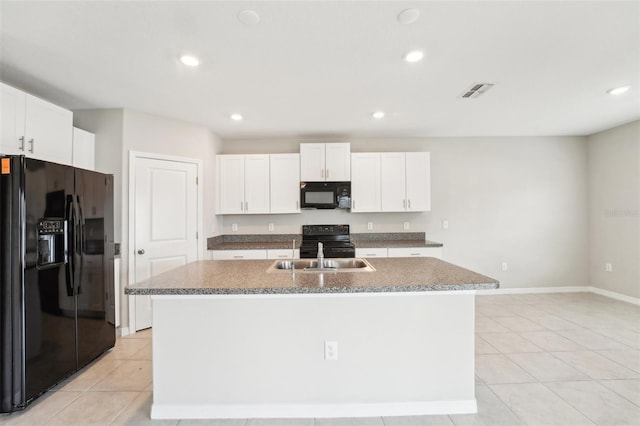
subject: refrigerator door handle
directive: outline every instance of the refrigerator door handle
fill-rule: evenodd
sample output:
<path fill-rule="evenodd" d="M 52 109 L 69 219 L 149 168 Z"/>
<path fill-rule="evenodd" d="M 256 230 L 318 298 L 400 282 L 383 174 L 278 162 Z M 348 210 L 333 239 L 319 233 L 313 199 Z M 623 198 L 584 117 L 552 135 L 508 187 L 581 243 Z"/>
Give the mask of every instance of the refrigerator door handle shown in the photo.
<path fill-rule="evenodd" d="M 74 273 L 75 269 L 73 264 L 75 259 L 74 247 L 75 245 L 75 222 L 73 204 L 73 198 L 71 195 L 67 195 L 66 199 L 65 214 L 65 219 L 69 225 L 66 227 L 67 235 L 66 234 L 67 242 L 67 249 L 69 252 L 67 256 L 67 261 L 65 265 L 66 290 L 67 296 L 73 296 L 74 292 Z"/>
<path fill-rule="evenodd" d="M 77 249 L 79 256 L 78 278 L 76 282 L 76 294 L 80 294 L 82 289 L 81 290 L 82 282 L 82 274 L 84 265 L 85 239 L 85 223 L 83 211 L 80 196 L 77 196 L 78 216 L 78 231 L 79 239 Z"/>

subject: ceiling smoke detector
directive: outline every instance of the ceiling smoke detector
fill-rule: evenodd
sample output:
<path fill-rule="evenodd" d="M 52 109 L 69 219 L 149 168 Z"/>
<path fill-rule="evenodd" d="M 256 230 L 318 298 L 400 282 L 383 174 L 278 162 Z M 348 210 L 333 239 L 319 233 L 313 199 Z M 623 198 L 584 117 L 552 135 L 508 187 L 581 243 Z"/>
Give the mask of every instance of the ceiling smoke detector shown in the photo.
<path fill-rule="evenodd" d="M 487 91 L 495 85 L 492 83 L 475 83 L 466 91 L 461 95 L 461 98 L 476 98 L 480 96 Z"/>

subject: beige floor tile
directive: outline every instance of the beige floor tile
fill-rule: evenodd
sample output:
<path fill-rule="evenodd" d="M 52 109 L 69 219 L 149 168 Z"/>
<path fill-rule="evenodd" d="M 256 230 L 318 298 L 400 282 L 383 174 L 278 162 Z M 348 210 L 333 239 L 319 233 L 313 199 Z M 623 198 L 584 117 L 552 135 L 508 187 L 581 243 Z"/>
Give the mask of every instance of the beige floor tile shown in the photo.
<path fill-rule="evenodd" d="M 576 370 L 550 353 L 543 352 L 541 353 L 530 353 L 508 354 L 509 358 L 531 375 L 541 382 L 554 381 L 587 380 L 591 380 L 588 376 Z"/>
<path fill-rule="evenodd" d="M 517 315 L 515 309 L 513 305 L 503 305 L 494 304 L 490 305 L 481 305 L 476 308 L 476 312 L 480 315 L 492 318 L 503 317 L 511 317 Z"/>
<path fill-rule="evenodd" d="M 625 367 L 630 369 L 636 372 L 640 373 L 640 351 L 631 349 L 620 349 L 618 350 L 608 350 L 596 351 L 601 355 L 620 364 Z"/>
<path fill-rule="evenodd" d="M 505 383 L 516 383 L 535 382 L 534 378 L 512 361 L 506 355 L 500 354 L 488 354 L 486 355 L 478 355 L 475 360 L 476 368 L 476 374 L 481 378 L 483 382 L 488 384 Z"/>
<path fill-rule="evenodd" d="M 111 351 L 116 359 L 130 359 L 137 353 L 142 349 L 150 344 L 150 339 L 128 339 L 122 338 L 117 340 L 115 347 Z"/>
<path fill-rule="evenodd" d="M 606 388 L 597 382 L 593 381 L 569 382 L 548 383 L 545 385 L 595 423 L 602 426 L 609 425 L 635 425 L 640 424 L 640 408 L 614 392 Z"/>
<path fill-rule="evenodd" d="M 487 386 L 476 386 L 476 398 L 478 406 L 478 413 L 474 414 L 451 415 L 449 416 L 456 426 L 517 426 L 523 424 L 521 420 L 517 418 L 514 414 Z"/>
<path fill-rule="evenodd" d="M 24 410 L 19 412 L 15 412 L 5 416 L 0 417 L 0 423 L 4 426 L 24 425 L 26 426 L 43 425 L 54 416 L 83 394 L 81 392 L 67 391 L 56 391 L 54 392 L 48 392 L 37 400 Z"/>
<path fill-rule="evenodd" d="M 614 391 L 628 400 L 640 407 L 640 379 L 622 379 L 620 380 L 604 380 L 600 381 L 601 384 L 610 389 Z"/>
<path fill-rule="evenodd" d="M 152 380 L 152 362 L 144 360 L 126 360 L 114 372 L 100 381 L 90 388 L 90 391 L 144 391 Z"/>
<path fill-rule="evenodd" d="M 540 325 L 546 329 L 554 331 L 559 330 L 572 330 L 579 329 L 583 328 L 579 325 L 561 318 L 555 315 L 547 314 L 547 315 L 528 317 L 531 320 L 535 322 Z"/>
<path fill-rule="evenodd" d="M 494 319 L 486 317 L 477 317 L 475 323 L 475 332 L 508 332 L 509 330 L 505 327 L 495 321 Z"/>
<path fill-rule="evenodd" d="M 583 346 L 588 349 L 593 350 L 616 349 L 623 349 L 628 348 L 624 344 L 589 330 L 561 330 L 556 333 Z"/>
<path fill-rule="evenodd" d="M 524 338 L 535 344 L 537 346 L 546 351 L 572 351 L 585 350 L 584 347 L 552 331 L 530 331 L 528 332 L 520 332 L 519 334 Z"/>
<path fill-rule="evenodd" d="M 382 417 L 362 417 L 360 418 L 319 418 L 315 419 L 315 426 L 385 426 Z"/>
<path fill-rule="evenodd" d="M 246 426 L 314 426 L 314 418 L 306 419 L 295 419 L 287 418 L 285 419 L 248 419 Z"/>
<path fill-rule="evenodd" d="M 111 425 L 116 426 L 174 426 L 178 424 L 178 420 L 151 420 L 150 414 L 152 399 L 152 392 L 141 392 L 111 423 Z"/>
<path fill-rule="evenodd" d="M 476 333 L 475 340 L 475 354 L 486 354 L 499 353 L 499 351 L 491 345 L 485 340 L 477 334 Z"/>
<path fill-rule="evenodd" d="M 512 411 L 528 425 L 561 426 L 594 425 L 591 421 L 554 393 L 543 385 L 539 383 L 532 383 L 528 384 L 513 384 L 491 385 L 490 388 Z"/>
<path fill-rule="evenodd" d="M 51 419 L 47 425 L 56 426 L 79 426 L 108 425 L 130 404 L 139 396 L 139 392 L 85 392 Z"/>
<path fill-rule="evenodd" d="M 104 379 L 113 372 L 126 361 L 122 360 L 119 360 L 112 357 L 107 357 L 105 356 L 86 367 L 77 374 L 72 376 L 60 385 L 59 386 L 61 389 L 69 391 L 73 390 L 86 391 L 100 381 Z"/>
<path fill-rule="evenodd" d="M 151 360 L 152 358 L 152 344 L 151 340 L 148 340 L 148 344 L 142 347 L 139 351 L 132 355 L 130 359 L 135 360 Z"/>
<path fill-rule="evenodd" d="M 423 416 L 408 416 L 386 417 L 383 418 L 384 426 L 454 426 L 454 424 L 447 415 L 427 415 Z"/>
<path fill-rule="evenodd" d="M 584 373 L 594 379 L 624 379 L 639 378 L 640 374 L 622 366 L 619 364 L 606 358 L 599 354 L 591 351 L 576 351 L 574 352 L 553 352 L 554 355 L 567 363 L 576 369 Z"/>
<path fill-rule="evenodd" d="M 614 329 L 608 329 L 596 328 L 594 332 L 607 337 L 625 345 L 632 349 L 640 350 L 640 332 L 620 328 Z M 637 328 L 640 329 L 640 326 Z"/>
<path fill-rule="evenodd" d="M 502 353 L 536 352 L 542 351 L 543 350 L 533 343 L 514 332 L 505 332 L 503 333 L 478 333 L 478 335 L 492 346 L 497 349 Z"/>
<path fill-rule="evenodd" d="M 495 321 L 512 331 L 519 332 L 524 331 L 528 331 L 545 330 L 545 328 L 537 323 L 526 318 L 518 316 L 511 316 L 509 317 L 502 317 L 494 318 Z"/>

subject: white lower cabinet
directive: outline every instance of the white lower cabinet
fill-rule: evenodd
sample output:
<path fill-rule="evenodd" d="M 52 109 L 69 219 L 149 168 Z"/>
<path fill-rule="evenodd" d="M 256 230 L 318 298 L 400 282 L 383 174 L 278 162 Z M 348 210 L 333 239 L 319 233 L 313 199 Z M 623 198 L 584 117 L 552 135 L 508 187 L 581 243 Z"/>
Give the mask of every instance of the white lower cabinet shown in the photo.
<path fill-rule="evenodd" d="M 373 257 L 384 258 L 388 257 L 388 248 L 357 248 L 355 253 L 357 258 L 371 258 Z"/>
<path fill-rule="evenodd" d="M 292 253 L 292 249 L 268 249 L 267 252 L 267 259 L 291 259 Z M 293 255 L 295 259 L 300 259 L 300 254 L 299 249 L 294 249 Z"/>
<path fill-rule="evenodd" d="M 418 247 L 414 248 L 404 247 L 402 248 L 388 248 L 388 257 L 432 257 L 442 259 L 442 247 Z"/>
<path fill-rule="evenodd" d="M 263 249 L 257 249 L 255 250 L 210 250 L 212 260 L 262 260 L 267 259 L 267 250 Z"/>

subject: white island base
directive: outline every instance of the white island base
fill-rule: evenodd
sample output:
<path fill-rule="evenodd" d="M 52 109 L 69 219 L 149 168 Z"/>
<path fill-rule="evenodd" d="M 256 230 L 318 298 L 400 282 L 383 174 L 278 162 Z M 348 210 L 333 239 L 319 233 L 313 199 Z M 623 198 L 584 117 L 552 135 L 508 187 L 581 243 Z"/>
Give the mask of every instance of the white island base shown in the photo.
<path fill-rule="evenodd" d="M 352 417 L 469 413 L 477 412 L 474 385 L 474 291 L 459 291 L 325 294 L 221 295 L 153 295 L 153 402 L 151 413 L 152 419 L 223 418 Z M 325 341 L 337 342 L 337 360 L 325 360 Z"/>

